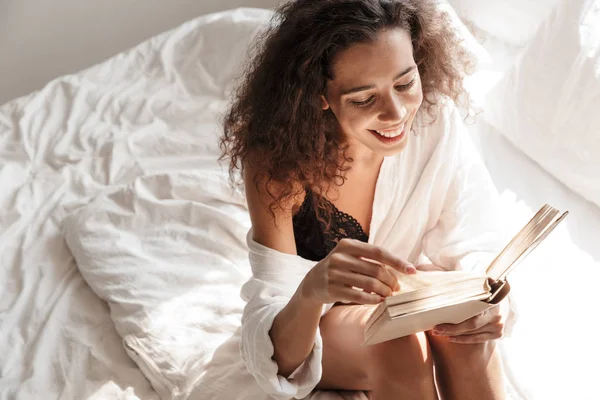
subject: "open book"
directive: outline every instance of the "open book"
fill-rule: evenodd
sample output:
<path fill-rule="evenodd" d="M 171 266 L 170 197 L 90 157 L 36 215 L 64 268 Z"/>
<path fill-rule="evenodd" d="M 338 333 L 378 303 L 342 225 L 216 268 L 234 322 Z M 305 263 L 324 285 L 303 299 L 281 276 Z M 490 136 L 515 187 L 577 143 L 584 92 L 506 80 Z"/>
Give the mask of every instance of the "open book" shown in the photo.
<path fill-rule="evenodd" d="M 483 274 L 461 271 L 443 271 L 419 272 L 414 275 L 400 275 L 399 280 L 401 286 L 400 291 L 387 298 L 375 308 L 366 324 L 364 345 L 370 345 L 431 329 L 436 325 L 444 323 L 460 323 L 484 311 L 500 301 L 509 293 L 510 287 L 506 279 L 509 272 L 546 238 L 551 231 L 568 215 L 568 210 L 563 213 L 548 205 L 544 205 L 538 212 L 496 257 Z"/>

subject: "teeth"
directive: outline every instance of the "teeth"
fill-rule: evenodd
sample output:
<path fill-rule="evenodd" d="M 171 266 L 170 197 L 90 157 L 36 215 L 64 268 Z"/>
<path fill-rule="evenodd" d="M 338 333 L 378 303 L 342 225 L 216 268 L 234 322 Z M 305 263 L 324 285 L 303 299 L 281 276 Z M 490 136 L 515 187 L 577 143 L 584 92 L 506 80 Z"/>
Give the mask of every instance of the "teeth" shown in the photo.
<path fill-rule="evenodd" d="M 393 138 L 399 136 L 402 132 L 404 128 L 404 124 L 397 129 L 393 131 L 375 131 L 380 135 L 389 138 Z"/>

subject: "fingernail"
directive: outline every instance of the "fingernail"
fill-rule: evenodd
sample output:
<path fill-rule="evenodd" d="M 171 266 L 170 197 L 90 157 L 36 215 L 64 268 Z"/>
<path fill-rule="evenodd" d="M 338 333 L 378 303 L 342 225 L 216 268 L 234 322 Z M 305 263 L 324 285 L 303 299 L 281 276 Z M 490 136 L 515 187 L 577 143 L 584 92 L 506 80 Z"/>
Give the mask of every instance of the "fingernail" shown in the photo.
<path fill-rule="evenodd" d="M 434 335 L 439 336 L 444 334 L 443 330 L 441 330 L 435 329 L 433 332 Z"/>
<path fill-rule="evenodd" d="M 406 266 L 406 272 L 410 274 L 413 274 L 417 272 L 416 268 L 411 264 L 410 264 Z"/>
<path fill-rule="evenodd" d="M 397 282 L 394 288 L 394 291 L 399 291 L 400 289 L 400 284 L 398 283 Z"/>

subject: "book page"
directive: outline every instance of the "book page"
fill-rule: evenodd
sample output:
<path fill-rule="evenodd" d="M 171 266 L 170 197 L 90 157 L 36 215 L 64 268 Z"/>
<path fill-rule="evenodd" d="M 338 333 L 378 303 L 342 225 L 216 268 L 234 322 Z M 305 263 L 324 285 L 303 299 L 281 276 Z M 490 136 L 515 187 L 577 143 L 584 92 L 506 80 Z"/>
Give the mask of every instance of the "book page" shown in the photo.
<path fill-rule="evenodd" d="M 495 280 L 504 279 L 510 270 L 527 255 L 532 250 L 547 237 L 550 232 L 568 215 L 567 211 L 558 217 L 560 211 L 548 205 L 544 205 L 528 223 L 515 236 L 490 265 L 486 271 L 489 277 Z"/>
<path fill-rule="evenodd" d="M 466 271 L 418 271 L 417 274 L 399 276 L 398 281 L 400 285 L 400 290 L 395 292 L 392 296 L 386 298 L 384 302 L 387 306 L 394 305 L 408 301 L 436 296 L 441 296 L 467 288 L 469 290 L 480 290 L 487 286 L 487 276 L 483 274 Z"/>
<path fill-rule="evenodd" d="M 417 273 L 412 275 L 397 273 L 400 290 L 395 292 L 394 295 L 427 287 L 448 285 L 463 281 L 470 278 L 484 276 L 486 275 L 471 272 L 469 271 L 417 271 Z"/>

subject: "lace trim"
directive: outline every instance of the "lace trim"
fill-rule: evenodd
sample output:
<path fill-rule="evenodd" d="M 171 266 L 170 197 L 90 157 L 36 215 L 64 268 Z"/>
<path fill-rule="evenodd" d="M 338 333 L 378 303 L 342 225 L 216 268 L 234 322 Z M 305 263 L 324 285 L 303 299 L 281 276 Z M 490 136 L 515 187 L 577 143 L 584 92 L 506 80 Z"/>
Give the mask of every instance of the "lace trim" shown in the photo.
<path fill-rule="evenodd" d="M 339 210 L 334 204 L 329 201 L 330 200 L 324 199 L 331 205 L 333 212 L 331 217 L 335 219 L 337 232 L 341 237 L 337 237 L 333 240 L 337 243 L 340 240 L 347 237 L 359 239 L 360 238 L 365 238 L 364 242 L 368 240 L 368 236 L 364 230 L 362 226 L 354 217 L 349 214 Z M 345 228 L 350 225 L 357 230 L 354 232 L 347 232 Z"/>
<path fill-rule="evenodd" d="M 326 198 L 323 200 L 330 205 L 332 210 L 330 229 L 325 240 L 328 240 L 334 243 L 330 250 L 343 238 L 352 238 L 367 242 L 369 237 L 360 223 L 351 215 L 340 210 L 330 201 Z M 310 201 L 314 195 L 310 189 L 307 189 L 304 201 L 300 209 L 301 213 L 304 218 L 309 210 L 313 212 L 316 218 L 316 212 Z"/>
<path fill-rule="evenodd" d="M 305 199 L 299 210 L 293 217 L 294 233 L 298 255 L 304 258 L 315 261 L 319 261 L 326 257 L 336 246 L 341 239 L 348 238 L 368 242 L 368 236 L 365 232 L 361 224 L 351 215 L 341 211 L 332 203 L 328 200 L 324 199 L 331 207 L 331 218 L 330 229 L 325 233 L 324 224 L 319 220 L 318 216 L 321 211 L 320 209 L 315 210 L 313 200 L 315 195 L 309 190 L 307 190 Z"/>

